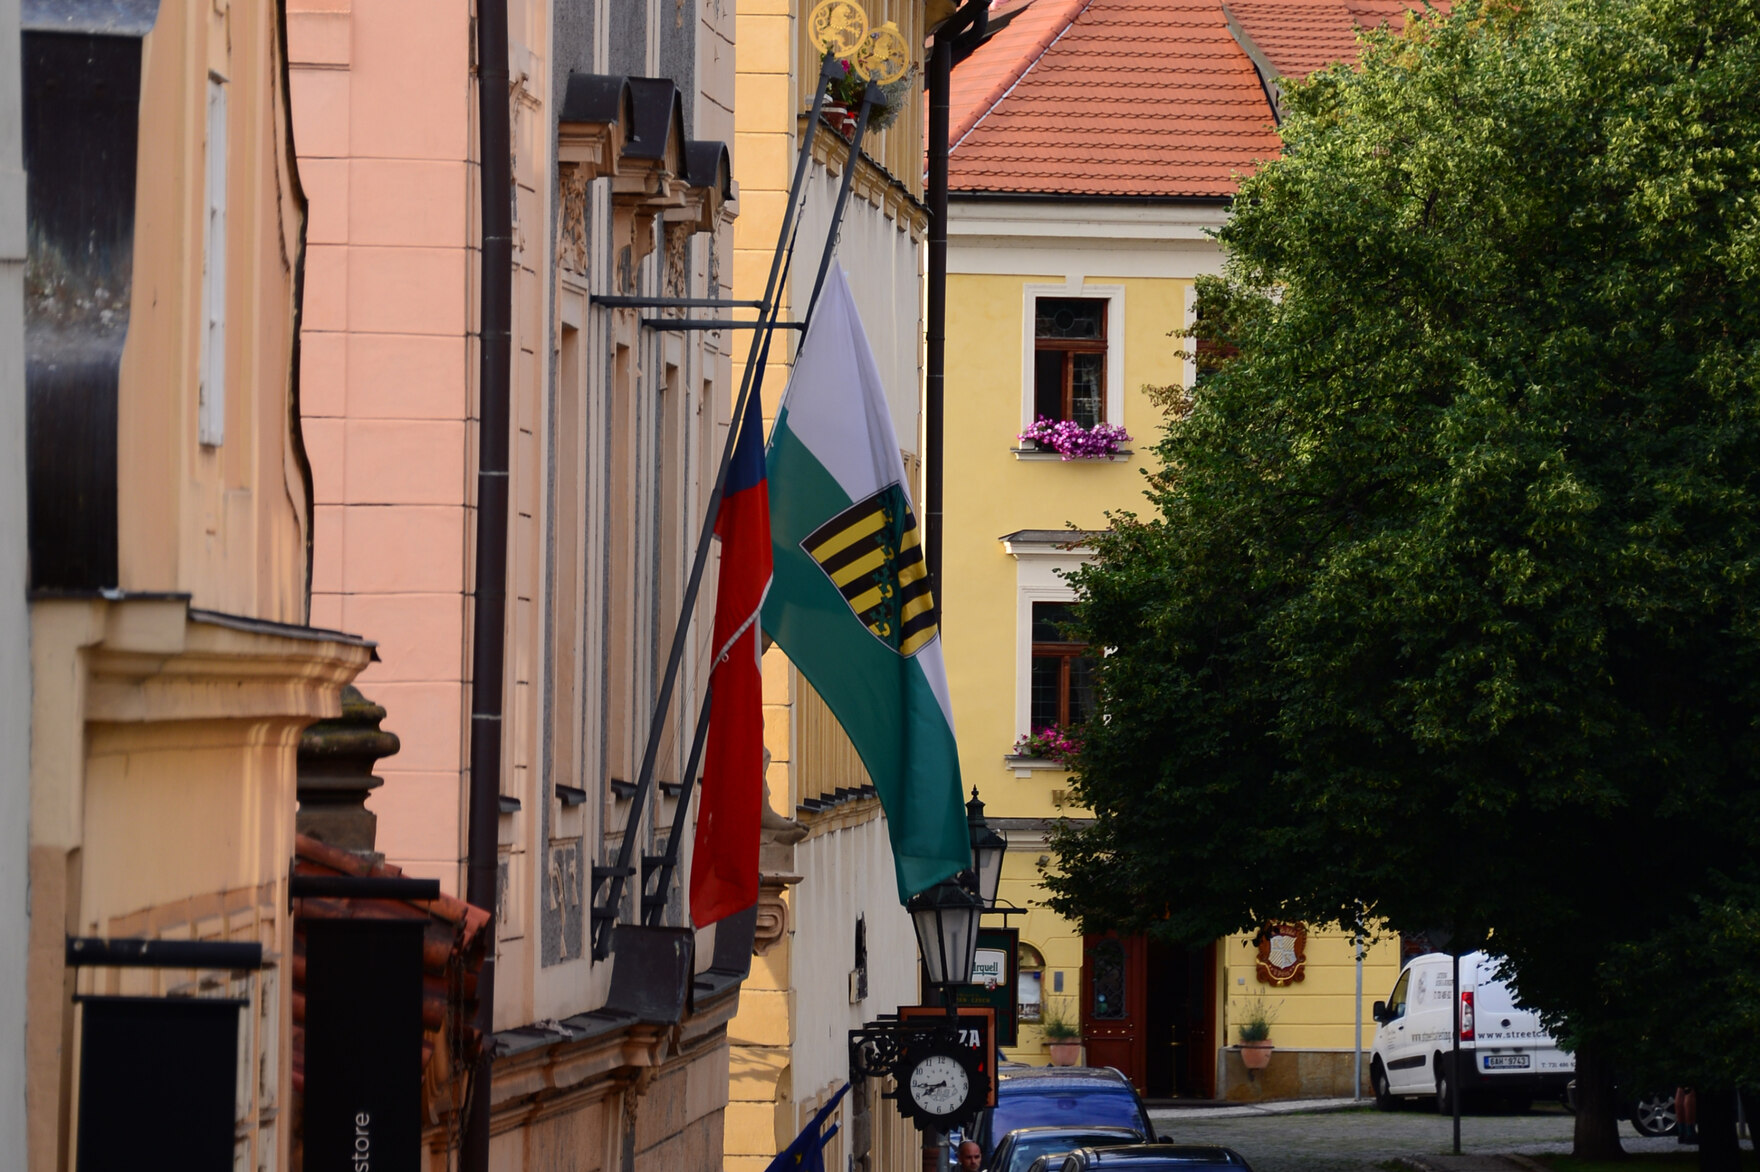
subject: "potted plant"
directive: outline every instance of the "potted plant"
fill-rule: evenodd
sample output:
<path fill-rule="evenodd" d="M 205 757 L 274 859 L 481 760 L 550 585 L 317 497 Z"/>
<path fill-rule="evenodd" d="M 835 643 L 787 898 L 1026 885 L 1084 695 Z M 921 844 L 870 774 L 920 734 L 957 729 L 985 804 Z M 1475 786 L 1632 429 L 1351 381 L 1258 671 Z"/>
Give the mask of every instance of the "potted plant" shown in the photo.
<path fill-rule="evenodd" d="M 1131 438 L 1123 427 L 1099 422 L 1090 428 L 1070 420 L 1054 421 L 1041 415 L 1029 428 L 1018 434 L 1017 439 L 1024 443 L 1030 442 L 1040 449 L 1059 452 L 1064 461 L 1079 459 L 1108 459 L 1117 454 Z"/>
<path fill-rule="evenodd" d="M 1244 1065 L 1250 1070 L 1262 1070 L 1268 1066 L 1275 1045 L 1268 1038 L 1277 1013 L 1261 995 L 1247 1001 L 1244 1012 L 1237 1024 L 1240 1054 Z"/>
<path fill-rule="evenodd" d="M 1066 1018 L 1058 1008 L 1046 1008 L 1040 1026 L 1048 1049 L 1051 1065 L 1060 1067 L 1080 1065 L 1082 1042 L 1078 1025 Z"/>
<path fill-rule="evenodd" d="M 841 76 L 832 78 L 828 83 L 824 114 L 844 136 L 853 135 L 859 110 L 868 82 L 848 59 L 838 59 Z M 880 97 L 870 110 L 867 131 L 876 132 L 885 130 L 896 121 L 911 92 L 911 74 L 907 72 L 904 76 L 893 82 L 880 85 Z"/>
<path fill-rule="evenodd" d="M 1066 766 L 1081 749 L 1081 741 L 1070 732 L 1056 725 L 1047 725 L 1019 737 L 1013 746 L 1012 755 L 1018 758 L 1048 760 Z"/>

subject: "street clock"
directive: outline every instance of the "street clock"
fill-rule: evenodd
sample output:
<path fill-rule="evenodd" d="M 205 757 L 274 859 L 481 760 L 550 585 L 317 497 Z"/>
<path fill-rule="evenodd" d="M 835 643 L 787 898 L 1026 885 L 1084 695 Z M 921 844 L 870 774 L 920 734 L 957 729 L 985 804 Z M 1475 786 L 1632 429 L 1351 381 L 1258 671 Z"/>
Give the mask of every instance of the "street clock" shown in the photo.
<path fill-rule="evenodd" d="M 921 1129 L 945 1130 L 966 1123 L 984 1106 L 989 1096 L 989 1081 L 980 1052 L 950 1036 L 924 1039 L 910 1046 L 896 1068 L 897 1098 L 901 1114 L 916 1121 Z"/>

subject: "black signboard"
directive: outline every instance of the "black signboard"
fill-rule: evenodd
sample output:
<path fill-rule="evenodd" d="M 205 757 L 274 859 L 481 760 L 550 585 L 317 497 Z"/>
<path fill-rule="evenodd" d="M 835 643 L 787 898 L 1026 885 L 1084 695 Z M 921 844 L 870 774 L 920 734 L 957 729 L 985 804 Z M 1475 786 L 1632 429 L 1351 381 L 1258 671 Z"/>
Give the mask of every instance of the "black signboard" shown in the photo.
<path fill-rule="evenodd" d="M 419 1172 L 421 1153 L 422 944 L 425 920 L 352 919 L 340 920 L 304 919 L 306 1021 L 305 1025 L 304 1166 L 307 1172 Z"/>
<path fill-rule="evenodd" d="M 229 1172 L 233 1169 L 240 1010 L 247 1002 L 217 999 L 82 996 L 77 1169 L 81 1172 L 122 1172 L 147 1167 L 174 1166 L 182 1172 Z"/>
<path fill-rule="evenodd" d="M 996 1045 L 1012 1047 L 1018 1044 L 1018 929 L 981 928 L 978 934 L 973 983 L 957 987 L 955 1003 L 962 1008 L 989 1008 L 995 1011 Z M 940 1000 L 939 991 L 928 985 L 925 979 L 924 987 L 930 990 L 926 1001 L 937 1004 Z"/>

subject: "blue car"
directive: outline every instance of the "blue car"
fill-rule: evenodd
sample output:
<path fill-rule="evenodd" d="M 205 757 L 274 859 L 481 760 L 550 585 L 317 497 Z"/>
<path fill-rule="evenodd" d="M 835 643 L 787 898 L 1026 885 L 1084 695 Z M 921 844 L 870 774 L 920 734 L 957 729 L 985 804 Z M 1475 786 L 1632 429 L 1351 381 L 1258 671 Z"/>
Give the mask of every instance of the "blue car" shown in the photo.
<path fill-rule="evenodd" d="M 1253 1172 L 1246 1160 L 1233 1150 L 1225 1147 L 1160 1143 L 1100 1148 L 1077 1149 L 1069 1153 L 1058 1163 L 1043 1159 L 1035 1165 L 1036 1172 Z"/>
<path fill-rule="evenodd" d="M 986 1168 L 999 1141 L 1010 1132 L 1029 1127 L 1053 1127 L 1072 1130 L 1089 1127 L 1113 1127 L 1130 1129 L 1148 1140 L 1155 1137 L 1145 1104 L 1128 1079 L 1115 1068 L 1065 1067 L 1039 1067 L 1011 1064 L 998 1069 L 997 1106 L 981 1111 L 972 1128 L 962 1137 L 977 1142 L 984 1155 Z M 957 1150 L 957 1143 L 950 1145 L 950 1155 Z"/>

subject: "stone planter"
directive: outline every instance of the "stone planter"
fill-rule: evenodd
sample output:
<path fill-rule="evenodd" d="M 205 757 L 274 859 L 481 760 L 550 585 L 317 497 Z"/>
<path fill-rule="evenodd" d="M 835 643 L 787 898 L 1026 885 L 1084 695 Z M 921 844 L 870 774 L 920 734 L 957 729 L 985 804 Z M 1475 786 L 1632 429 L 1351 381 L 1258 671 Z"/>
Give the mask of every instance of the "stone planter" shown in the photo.
<path fill-rule="evenodd" d="M 1074 1039 L 1048 1040 L 1046 1044 L 1050 1059 L 1050 1064 L 1054 1066 L 1067 1067 L 1080 1065 L 1082 1057 L 1082 1041 L 1079 1037 Z"/>
<path fill-rule="evenodd" d="M 1250 1070 L 1262 1070 L 1268 1067 L 1275 1044 L 1268 1041 L 1246 1042 L 1240 1043 L 1239 1050 L 1243 1064 Z"/>

